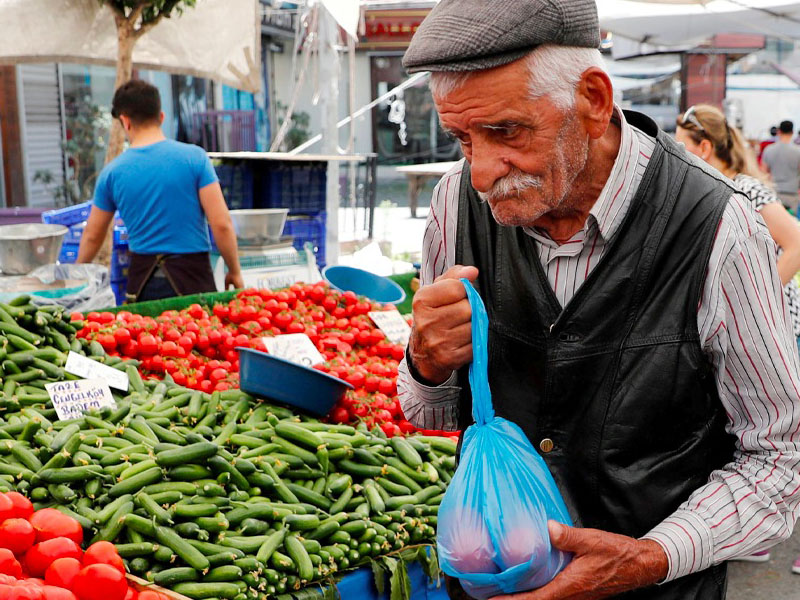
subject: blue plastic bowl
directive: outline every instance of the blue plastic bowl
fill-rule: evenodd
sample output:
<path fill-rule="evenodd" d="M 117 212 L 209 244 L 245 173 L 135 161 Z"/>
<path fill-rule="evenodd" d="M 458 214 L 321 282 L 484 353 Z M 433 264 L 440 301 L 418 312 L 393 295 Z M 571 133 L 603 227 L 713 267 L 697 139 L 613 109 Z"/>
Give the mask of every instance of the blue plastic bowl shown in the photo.
<path fill-rule="evenodd" d="M 402 287 L 390 279 L 354 267 L 335 265 L 324 267 L 322 274 L 323 278 L 333 287 L 341 291 L 351 291 L 364 296 L 376 302 L 391 304 L 399 304 L 405 300 L 406 294 Z"/>
<path fill-rule="evenodd" d="M 327 415 L 339 399 L 343 397 L 347 389 L 354 389 L 349 383 L 317 370 L 302 366 L 257 350 L 246 348 L 238 348 L 240 360 L 240 388 L 249 394 L 277 401 L 319 416 Z"/>

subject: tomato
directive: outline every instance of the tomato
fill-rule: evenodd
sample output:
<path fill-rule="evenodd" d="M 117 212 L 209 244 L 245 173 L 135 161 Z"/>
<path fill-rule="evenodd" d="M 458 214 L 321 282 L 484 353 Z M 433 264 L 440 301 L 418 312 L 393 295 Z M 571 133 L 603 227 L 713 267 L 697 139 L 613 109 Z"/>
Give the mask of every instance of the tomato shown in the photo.
<path fill-rule="evenodd" d="M 114 331 L 113 335 L 116 341 L 116 345 L 121 347 L 125 345 L 132 340 L 131 332 L 125 327 L 120 327 Z"/>
<path fill-rule="evenodd" d="M 173 341 L 163 341 L 161 348 L 161 354 L 164 356 L 174 356 L 172 357 L 178 356 L 178 345 Z"/>
<path fill-rule="evenodd" d="M 44 600 L 44 592 L 42 588 L 33 583 L 25 581 L 11 587 L 8 592 L 7 600 Z"/>
<path fill-rule="evenodd" d="M 35 542 L 37 535 L 35 530 L 28 520 L 21 518 L 11 518 L 0 523 L 0 548 L 5 548 L 17 555 L 23 555 Z"/>
<path fill-rule="evenodd" d="M 182 371 L 177 371 L 171 374 L 174 381 L 177 385 L 185 386 L 187 382 L 187 377 Z"/>
<path fill-rule="evenodd" d="M 401 420 L 398 424 L 400 431 L 404 434 L 408 434 L 414 432 L 416 428 L 407 420 Z"/>
<path fill-rule="evenodd" d="M 67 589 L 72 589 L 72 584 L 75 577 L 80 571 L 83 568 L 80 561 L 75 558 L 69 557 L 59 558 L 52 562 L 45 572 L 44 578 L 46 583 L 49 585 L 60 587 Z"/>
<path fill-rule="evenodd" d="M 21 565 L 14 555 L 12 551 L 6 548 L 0 548 L 0 574 L 7 575 L 18 578 L 22 577 L 22 569 Z"/>
<path fill-rule="evenodd" d="M 118 569 L 123 575 L 126 573 L 124 564 L 115 547 L 111 542 L 105 541 L 98 541 L 88 547 L 85 552 L 83 558 L 83 565 L 86 566 L 93 564 L 106 564 Z"/>
<path fill-rule="evenodd" d="M 177 341 L 178 346 L 184 349 L 187 353 L 191 351 L 194 346 L 194 342 L 190 336 L 186 335 L 182 335 L 184 336 L 179 337 Z"/>
<path fill-rule="evenodd" d="M 8 497 L 7 494 L 0 494 L 0 523 L 7 519 L 12 518 L 16 516 L 16 511 L 14 503 L 11 498 Z"/>
<path fill-rule="evenodd" d="M 100 322 L 100 314 L 95 311 L 91 311 L 93 312 L 89 312 L 86 316 L 86 319 L 89 321 L 96 322 Z"/>
<path fill-rule="evenodd" d="M 127 343 L 121 347 L 121 353 L 126 356 L 132 358 L 137 358 L 139 354 L 139 343 L 135 340 L 131 340 Z"/>
<path fill-rule="evenodd" d="M 117 345 L 116 339 L 113 334 L 101 334 L 97 336 L 96 341 L 103 347 L 106 352 L 110 352 L 116 349 Z"/>
<path fill-rule="evenodd" d="M 73 591 L 79 600 L 124 600 L 128 586 L 124 575 L 116 568 L 106 564 L 91 564 L 80 571 L 73 581 Z"/>
<path fill-rule="evenodd" d="M 78 545 L 71 539 L 64 537 L 56 537 L 36 544 L 25 554 L 24 561 L 27 572 L 31 575 L 38 577 L 43 576 L 48 568 L 56 559 L 60 558 L 71 557 L 80 560 L 82 555 L 82 551 Z"/>
<path fill-rule="evenodd" d="M 164 594 L 151 590 L 145 590 L 140 592 L 138 596 L 138 600 L 171 600 Z"/>
<path fill-rule="evenodd" d="M 391 422 L 384 422 L 380 427 L 386 436 L 390 438 L 399 433 L 400 431 L 398 426 Z"/>
<path fill-rule="evenodd" d="M 290 334 L 304 333 L 306 327 L 302 323 L 295 321 L 291 321 L 286 328 L 286 332 Z"/>
<path fill-rule="evenodd" d="M 138 600 L 139 594 L 139 592 L 132 587 L 129 586 L 125 596 L 124 600 Z"/>
<path fill-rule="evenodd" d="M 355 406 L 351 411 L 356 417 L 360 418 L 364 418 L 368 414 L 368 410 L 366 405 L 362 403 Z"/>
<path fill-rule="evenodd" d="M 47 585 L 42 588 L 43 597 L 42 595 L 43 600 L 77 600 L 72 591 L 54 586 Z"/>
<path fill-rule="evenodd" d="M 392 379 L 382 379 L 379 384 L 379 391 L 384 394 L 388 396 L 392 396 L 396 394 L 396 382 Z"/>
<path fill-rule="evenodd" d="M 83 543 L 83 531 L 81 526 L 77 521 L 55 509 L 51 508 L 45 508 L 33 513 L 30 518 L 30 522 L 36 531 L 36 541 L 41 542 L 54 538 L 65 537 L 70 539 L 77 544 Z"/>
<path fill-rule="evenodd" d="M 336 423 L 347 423 L 349 420 L 349 414 L 346 408 L 340 406 L 333 409 L 330 415 L 331 420 Z"/>
<path fill-rule="evenodd" d="M 149 334 L 142 334 L 139 338 L 139 353 L 146 356 L 152 356 L 158 352 L 158 344 L 156 339 L 153 335 Z"/>
<path fill-rule="evenodd" d="M 350 374 L 345 377 L 345 381 L 349 383 L 355 388 L 360 388 L 364 386 L 365 380 L 365 376 L 361 371 L 357 371 Z"/>
<path fill-rule="evenodd" d="M 73 312 L 71 313 L 70 314 L 70 321 L 80 321 L 84 320 L 84 315 L 80 312 Z"/>

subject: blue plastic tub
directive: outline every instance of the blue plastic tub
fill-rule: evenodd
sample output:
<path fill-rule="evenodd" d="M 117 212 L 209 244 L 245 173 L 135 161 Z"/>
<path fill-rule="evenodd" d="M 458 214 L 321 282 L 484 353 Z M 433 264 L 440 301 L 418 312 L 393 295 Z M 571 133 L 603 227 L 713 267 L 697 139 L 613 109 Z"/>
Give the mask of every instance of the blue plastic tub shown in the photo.
<path fill-rule="evenodd" d="M 257 350 L 246 348 L 238 348 L 240 360 L 240 388 L 251 395 L 262 397 L 280 402 L 317 416 L 326 416 L 348 389 L 354 389 L 349 383 L 317 370 L 302 366 Z"/>
<path fill-rule="evenodd" d="M 337 265 L 332 265 L 323 269 L 322 276 L 331 286 L 341 291 L 352 291 L 357 294 L 365 296 L 376 302 L 391 304 L 399 304 L 405 300 L 406 294 L 402 287 L 390 279 L 353 267 Z"/>

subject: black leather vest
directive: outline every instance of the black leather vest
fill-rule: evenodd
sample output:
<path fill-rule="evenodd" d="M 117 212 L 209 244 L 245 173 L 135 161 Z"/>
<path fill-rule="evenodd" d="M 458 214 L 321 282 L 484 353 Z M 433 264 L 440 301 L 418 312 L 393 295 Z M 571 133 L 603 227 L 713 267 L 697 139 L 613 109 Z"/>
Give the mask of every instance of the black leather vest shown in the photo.
<path fill-rule="evenodd" d="M 576 524 L 639 538 L 673 512 L 692 492 L 707 482 L 710 473 L 733 459 L 733 438 L 725 433 L 726 416 L 716 391 L 712 369 L 701 349 L 696 314 L 717 226 L 733 189 L 723 180 L 690 161 L 684 151 L 644 115 L 626 112 L 626 119 L 658 142 L 628 213 L 601 260 L 565 308 L 558 303 L 538 257 L 535 241 L 520 228 L 499 226 L 471 186 L 468 165 L 462 174 L 455 263 L 479 267 L 480 273 L 476 286 L 486 305 L 490 321 L 489 376 L 496 414 L 519 424 L 537 450 L 545 437 L 553 441 L 552 451 L 543 454 Z M 725 564 L 668 583 L 618 597 L 664 600 L 720 599 L 725 597 Z M 469 386 L 465 370 L 458 375 L 462 393 L 459 416 L 461 429 L 472 423 Z"/>

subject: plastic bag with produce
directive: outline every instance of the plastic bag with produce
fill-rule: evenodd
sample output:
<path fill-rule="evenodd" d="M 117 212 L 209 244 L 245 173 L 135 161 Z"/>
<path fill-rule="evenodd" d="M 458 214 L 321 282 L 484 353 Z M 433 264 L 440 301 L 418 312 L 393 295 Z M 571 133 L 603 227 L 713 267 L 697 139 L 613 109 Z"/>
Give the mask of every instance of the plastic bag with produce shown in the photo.
<path fill-rule="evenodd" d="M 518 426 L 494 414 L 487 374 L 488 319 L 482 300 L 470 283 L 463 279 L 472 310 L 472 335 L 473 361 L 469 370 L 474 424 L 465 431 L 459 466 L 440 506 L 437 541 L 441 567 L 446 574 L 458 578 L 467 593 L 481 600 L 503 593 L 515 593 L 544 586 L 569 563 L 571 555 L 551 547 L 546 522 L 552 520 L 571 526 L 572 522 L 560 493 L 546 465 Z"/>

